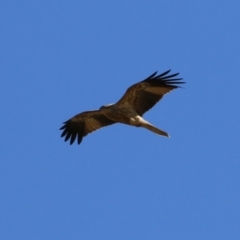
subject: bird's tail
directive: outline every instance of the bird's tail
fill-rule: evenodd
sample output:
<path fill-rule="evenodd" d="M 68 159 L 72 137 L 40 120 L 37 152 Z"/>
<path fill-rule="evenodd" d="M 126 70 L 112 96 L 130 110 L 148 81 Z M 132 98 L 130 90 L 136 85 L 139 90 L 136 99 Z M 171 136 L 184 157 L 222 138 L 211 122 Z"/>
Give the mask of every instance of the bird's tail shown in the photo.
<path fill-rule="evenodd" d="M 157 127 L 154 126 L 149 123 L 146 123 L 142 125 L 141 126 L 155 133 L 166 137 L 170 137 L 168 133 L 162 130 L 157 128 Z"/>

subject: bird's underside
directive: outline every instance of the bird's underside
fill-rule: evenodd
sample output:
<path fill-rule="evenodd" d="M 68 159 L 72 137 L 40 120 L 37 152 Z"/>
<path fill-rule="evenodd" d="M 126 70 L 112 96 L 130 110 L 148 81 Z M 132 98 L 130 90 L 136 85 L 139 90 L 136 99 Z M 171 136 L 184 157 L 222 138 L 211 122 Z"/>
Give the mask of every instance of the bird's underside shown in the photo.
<path fill-rule="evenodd" d="M 129 87 L 121 99 L 116 103 L 103 106 L 98 110 L 83 112 L 66 121 L 60 130 L 63 130 L 61 137 L 65 137 L 65 141 L 70 140 L 70 145 L 75 141 L 76 137 L 79 145 L 83 138 L 88 134 L 102 127 L 117 123 L 122 123 L 133 126 L 145 128 L 157 134 L 164 136 L 169 137 L 168 133 L 154 126 L 142 118 L 143 114 L 155 105 L 165 94 L 174 89 L 180 87 L 175 84 L 183 84 L 182 78 L 175 78 L 179 73 L 168 75 L 170 70 L 158 75 L 156 72 L 144 80 Z"/>

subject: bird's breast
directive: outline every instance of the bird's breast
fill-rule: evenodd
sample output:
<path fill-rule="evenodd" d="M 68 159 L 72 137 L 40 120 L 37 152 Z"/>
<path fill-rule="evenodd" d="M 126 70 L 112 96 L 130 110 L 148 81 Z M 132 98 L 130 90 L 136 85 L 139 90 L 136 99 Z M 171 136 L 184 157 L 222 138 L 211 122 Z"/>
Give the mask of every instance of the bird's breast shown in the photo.
<path fill-rule="evenodd" d="M 132 125 L 132 121 L 131 119 L 136 117 L 137 113 L 128 108 L 113 108 L 111 109 L 106 110 L 108 111 L 104 111 L 104 115 L 110 119 L 116 122 L 124 123 L 125 124 Z"/>

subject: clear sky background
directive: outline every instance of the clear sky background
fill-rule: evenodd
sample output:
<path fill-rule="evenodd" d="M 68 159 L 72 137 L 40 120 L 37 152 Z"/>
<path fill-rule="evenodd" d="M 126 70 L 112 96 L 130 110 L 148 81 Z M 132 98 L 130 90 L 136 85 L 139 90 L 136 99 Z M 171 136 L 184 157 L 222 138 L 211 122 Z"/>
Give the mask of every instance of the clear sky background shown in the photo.
<path fill-rule="evenodd" d="M 54 1 L 20 1 L 2 0 L 0 10 L 0 108 L 1 112 L 0 157 L 0 239 L 48 240 L 52 239 L 89 240 L 108 239 L 118 240 L 146 239 L 183 240 L 240 239 L 240 95 L 240 1 L 174 0 L 130 1 L 86 1 Z M 116 102 L 130 85 L 142 80 L 155 71 L 163 72 L 169 69 L 180 74 L 186 82 L 184 88 L 173 91 L 144 116 L 150 122 L 168 132 L 172 138 L 164 138 L 146 130 L 119 124 L 101 129 L 85 137 L 81 145 L 65 143 L 60 137 L 62 122 L 82 111 L 97 109 L 104 104 Z"/>

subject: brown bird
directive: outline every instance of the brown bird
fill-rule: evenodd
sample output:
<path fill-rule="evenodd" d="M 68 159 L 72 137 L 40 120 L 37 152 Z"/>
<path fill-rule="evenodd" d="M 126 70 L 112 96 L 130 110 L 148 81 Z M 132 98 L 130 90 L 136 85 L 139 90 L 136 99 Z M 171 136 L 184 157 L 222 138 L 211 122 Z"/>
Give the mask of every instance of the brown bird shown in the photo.
<path fill-rule="evenodd" d="M 179 87 L 174 84 L 183 84 L 182 78 L 175 78 L 179 73 L 168 75 L 169 70 L 159 75 L 156 72 L 144 80 L 129 87 L 121 99 L 116 103 L 103 106 L 98 110 L 88 111 L 80 113 L 63 123 L 64 125 L 59 129 L 63 131 L 60 137 L 65 137 L 65 141 L 69 140 L 71 145 L 77 137 L 78 145 L 86 135 L 102 127 L 117 123 L 121 123 L 133 126 L 145 128 L 157 134 L 164 136 L 169 137 L 168 133 L 154 126 L 142 118 L 143 114 L 150 109 L 168 92 Z"/>

